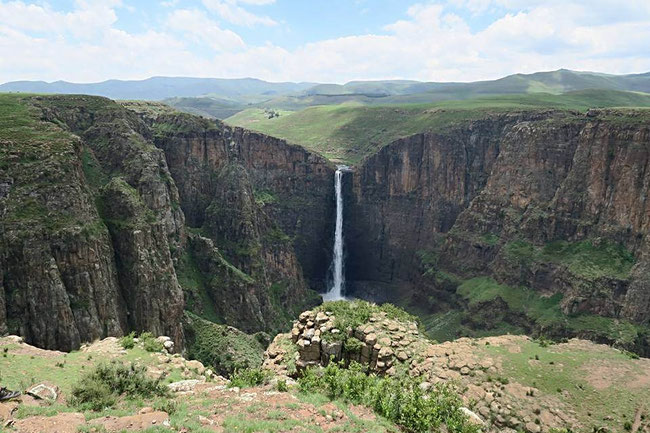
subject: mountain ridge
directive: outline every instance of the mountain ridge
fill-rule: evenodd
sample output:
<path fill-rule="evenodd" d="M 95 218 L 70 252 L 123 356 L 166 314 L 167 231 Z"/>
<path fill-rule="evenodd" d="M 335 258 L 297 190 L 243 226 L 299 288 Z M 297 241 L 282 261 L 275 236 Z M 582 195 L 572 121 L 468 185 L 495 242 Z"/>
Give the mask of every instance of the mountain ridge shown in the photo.
<path fill-rule="evenodd" d="M 572 71 L 565 68 L 553 71 L 544 71 L 527 74 L 518 73 L 492 80 L 482 80 L 471 82 L 430 82 L 414 80 L 353 80 L 344 84 L 303 82 L 271 82 L 251 77 L 230 79 L 225 78 L 175 77 L 156 76 L 141 80 L 123 80 L 113 79 L 92 83 L 77 83 L 60 80 L 52 82 L 22 80 L 0 84 L 0 91 L 38 93 L 81 93 L 118 99 L 132 99 L 161 100 L 174 97 L 188 97 L 211 96 L 234 98 L 240 102 L 262 102 L 264 96 L 281 95 L 307 96 L 311 95 L 357 93 L 383 93 L 390 96 L 462 89 L 474 93 L 495 93 L 495 89 L 501 93 L 519 93 L 525 91 L 516 80 L 539 81 L 543 84 L 567 82 L 563 87 L 564 91 L 592 88 L 650 92 L 650 72 L 618 75 L 587 71 Z M 505 92 L 502 86 L 505 82 L 506 87 Z"/>

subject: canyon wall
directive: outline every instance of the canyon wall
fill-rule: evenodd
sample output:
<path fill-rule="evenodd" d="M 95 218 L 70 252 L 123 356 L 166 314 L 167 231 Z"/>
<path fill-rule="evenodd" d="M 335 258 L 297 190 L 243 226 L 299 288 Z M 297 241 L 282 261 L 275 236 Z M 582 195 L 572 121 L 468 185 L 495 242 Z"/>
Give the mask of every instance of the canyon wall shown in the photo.
<path fill-rule="evenodd" d="M 365 160 L 354 172 L 348 192 L 348 277 L 361 292 L 368 282 L 394 291 L 405 285 L 417 292 L 441 289 L 449 279 L 460 282 L 478 276 L 490 276 L 503 285 L 532 288 L 542 296 L 561 295 L 561 308 L 564 314 L 593 314 L 645 324 L 650 320 L 650 286 L 646 275 L 650 210 L 647 198 L 650 181 L 650 120 L 644 111 L 591 110 L 587 115 L 558 111 L 498 114 L 448 127 L 444 132 L 420 134 L 397 141 Z"/>
<path fill-rule="evenodd" d="M 162 112 L 131 110 L 105 98 L 79 96 L 25 97 L 14 95 L 2 99 L 13 115 L 4 119 L 0 131 L 0 331 L 23 335 L 29 343 L 52 349 L 73 350 L 83 342 L 111 335 L 148 331 L 171 336 L 178 347 L 183 348 L 182 314 L 191 305 L 214 314 L 212 318 L 251 331 L 284 329 L 289 323 L 289 315 L 317 302 L 315 294 L 307 288 L 299 258 L 303 257 L 310 278 L 323 280 L 327 252 L 321 240 L 331 204 L 329 186 L 332 170 L 323 159 L 281 141 L 185 115 L 177 115 L 167 109 Z"/>

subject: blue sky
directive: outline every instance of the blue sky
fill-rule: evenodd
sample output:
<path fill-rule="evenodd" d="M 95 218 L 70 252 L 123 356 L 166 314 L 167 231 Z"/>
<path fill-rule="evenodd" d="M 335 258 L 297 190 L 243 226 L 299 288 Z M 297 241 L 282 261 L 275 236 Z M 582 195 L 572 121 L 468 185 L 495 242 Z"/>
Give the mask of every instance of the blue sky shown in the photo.
<path fill-rule="evenodd" d="M 0 0 L 0 82 L 23 79 L 60 80 L 87 82 L 109 79 L 141 79 L 151 76 L 256 77 L 273 81 L 344 82 L 357 79 L 414 79 L 432 81 L 467 81 L 496 78 L 513 73 L 565 68 L 613 73 L 632 73 L 650 71 L 650 0 L 441 0 L 437 1 L 367 0 L 54 0 L 45 1 Z"/>

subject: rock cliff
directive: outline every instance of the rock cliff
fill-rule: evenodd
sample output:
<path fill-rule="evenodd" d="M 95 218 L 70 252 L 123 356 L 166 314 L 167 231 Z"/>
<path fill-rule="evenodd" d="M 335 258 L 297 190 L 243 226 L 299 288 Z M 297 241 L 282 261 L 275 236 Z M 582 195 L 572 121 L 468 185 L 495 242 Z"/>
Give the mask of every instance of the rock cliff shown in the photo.
<path fill-rule="evenodd" d="M 348 276 L 361 295 L 368 285 L 386 285 L 384 291 L 408 289 L 412 297 L 429 304 L 429 312 L 440 308 L 465 280 L 485 275 L 508 287 L 532 289 L 537 295 L 557 301 L 564 316 L 597 315 L 643 324 L 650 320 L 650 290 L 643 270 L 647 268 L 648 202 L 650 139 L 650 120 L 644 111 L 593 110 L 586 114 L 552 111 L 487 115 L 484 119 L 453 125 L 437 133 L 424 133 L 397 141 L 365 160 L 354 172 L 348 192 Z"/>
<path fill-rule="evenodd" d="M 170 335 L 177 347 L 183 347 L 182 315 L 187 302 L 199 300 L 198 310 L 211 312 L 213 318 L 252 331 L 280 329 L 288 324 L 288 315 L 316 302 L 315 296 L 307 287 L 299 259 L 304 259 L 310 280 L 323 280 L 325 272 L 322 268 L 328 253 L 322 243 L 332 195 L 325 183 L 332 171 L 326 161 L 300 148 L 275 139 L 172 112 L 130 109 L 104 98 L 80 96 L 27 97 L 6 94 L 0 102 L 7 114 L 0 125 L 0 215 L 0 333 L 12 332 L 41 347 L 72 350 L 83 342 L 132 331 Z"/>

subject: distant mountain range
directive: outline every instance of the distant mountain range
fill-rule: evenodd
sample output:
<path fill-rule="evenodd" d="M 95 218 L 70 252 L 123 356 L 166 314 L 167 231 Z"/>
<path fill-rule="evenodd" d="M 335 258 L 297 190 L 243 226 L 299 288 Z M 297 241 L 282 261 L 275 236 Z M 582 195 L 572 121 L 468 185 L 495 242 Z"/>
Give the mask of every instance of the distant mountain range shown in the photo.
<path fill-rule="evenodd" d="M 59 94 L 84 94 L 102 96 L 117 99 L 161 100 L 176 97 L 214 96 L 227 99 L 243 100 L 250 96 L 256 99 L 269 99 L 275 96 L 295 93 L 303 91 L 313 87 L 315 83 L 272 83 L 252 78 L 234 79 L 202 78 L 172 77 L 155 77 L 143 80 L 110 80 L 98 83 L 79 84 L 62 81 L 49 83 L 41 81 L 21 81 L 11 82 L 0 85 L 0 92 L 54 93 Z"/>
<path fill-rule="evenodd" d="M 399 80 L 371 81 L 354 81 L 343 85 L 335 84 L 300 83 L 273 83 L 251 78 L 231 79 L 169 77 L 157 77 L 136 81 L 111 80 L 99 83 L 81 84 L 60 81 L 49 83 L 38 81 L 18 81 L 0 85 L 0 92 L 57 93 L 69 93 L 98 95 L 116 99 L 162 100 L 178 109 L 211 117 L 226 118 L 250 106 L 293 110 L 316 105 L 327 105 L 350 103 L 366 105 L 389 104 L 428 103 L 446 100 L 460 100 L 492 95 L 541 93 L 560 94 L 572 91 L 595 89 L 650 93 L 650 73 L 623 75 L 616 75 L 560 69 L 556 71 L 512 75 L 496 80 L 465 83 L 446 83 Z"/>

